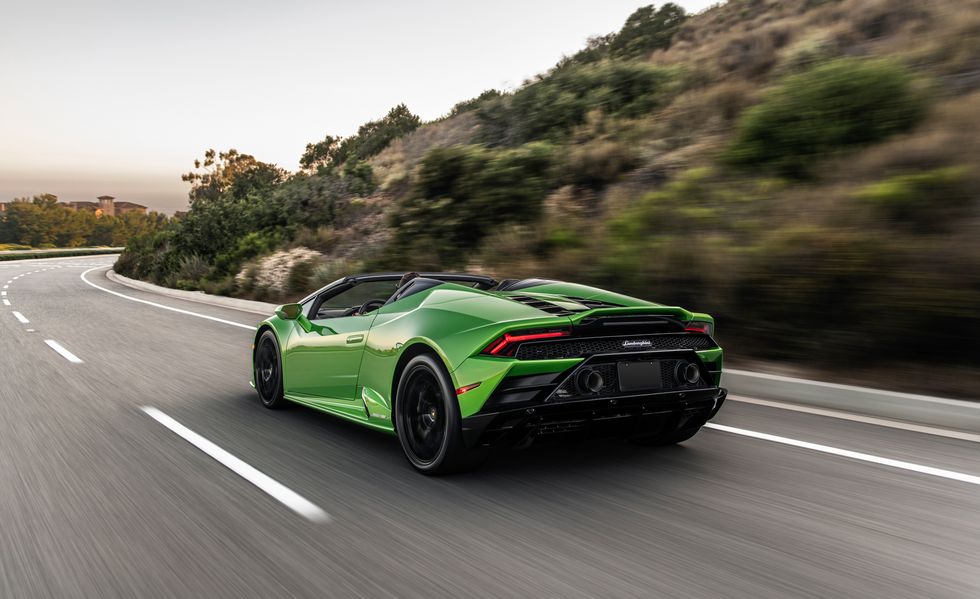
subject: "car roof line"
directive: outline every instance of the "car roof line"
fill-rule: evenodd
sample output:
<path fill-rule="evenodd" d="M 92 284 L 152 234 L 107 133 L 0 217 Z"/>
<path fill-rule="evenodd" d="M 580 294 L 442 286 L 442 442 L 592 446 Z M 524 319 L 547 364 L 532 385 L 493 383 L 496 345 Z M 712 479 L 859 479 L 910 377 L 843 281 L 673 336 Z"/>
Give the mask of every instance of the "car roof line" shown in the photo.
<path fill-rule="evenodd" d="M 321 293 L 329 289 L 343 284 L 367 282 L 372 281 L 397 280 L 404 276 L 405 272 L 379 272 L 348 275 L 334 281 L 307 295 L 296 303 L 304 303 L 311 300 Z M 448 282 L 456 281 L 475 282 L 483 283 L 490 287 L 496 285 L 497 281 L 490 277 L 466 273 L 436 272 L 420 272 L 419 277 L 431 278 Z"/>
<path fill-rule="evenodd" d="M 488 285 L 494 285 L 498 282 L 491 277 L 467 273 L 443 272 L 419 272 L 419 276 L 439 280 L 454 281 L 467 281 L 484 283 Z M 344 279 L 358 282 L 382 280 L 392 279 L 393 280 L 401 278 L 407 272 L 379 272 L 375 273 L 367 273 L 350 275 Z"/>

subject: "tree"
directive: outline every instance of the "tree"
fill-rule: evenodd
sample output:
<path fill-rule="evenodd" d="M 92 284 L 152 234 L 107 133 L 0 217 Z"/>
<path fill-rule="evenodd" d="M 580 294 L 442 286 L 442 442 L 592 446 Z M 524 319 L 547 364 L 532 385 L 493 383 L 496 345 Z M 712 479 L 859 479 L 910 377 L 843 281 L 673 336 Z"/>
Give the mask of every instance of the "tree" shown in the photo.
<path fill-rule="evenodd" d="M 331 170 L 335 165 L 334 159 L 338 148 L 342 138 L 337 136 L 326 135 L 322 141 L 315 143 L 307 143 L 306 149 L 299 162 L 302 169 L 308 173 L 313 174 Z"/>
<path fill-rule="evenodd" d="M 340 165 L 350 159 L 365 160 L 376 155 L 386 148 L 392 141 L 413 131 L 421 125 L 421 118 L 411 113 L 405 104 L 399 104 L 393 108 L 381 119 L 369 122 L 360 126 L 356 135 L 342 140 L 333 155 L 333 163 Z"/>
<path fill-rule="evenodd" d="M 564 58 L 556 65 L 555 70 L 559 71 L 570 66 L 593 63 L 608 59 L 632 60 L 642 58 L 656 50 L 668 48 L 674 35 L 682 24 L 687 20 L 688 16 L 683 8 L 672 2 L 667 2 L 658 10 L 654 4 L 639 8 L 631 14 L 619 32 L 589 38 L 586 47 L 569 57 Z"/>
<path fill-rule="evenodd" d="M 628 59 L 640 58 L 655 50 L 669 47 L 672 37 L 683 22 L 688 18 L 683 8 L 669 1 L 658 10 L 652 5 L 639 8 L 629 17 L 621 30 L 610 43 L 610 55 L 615 58 Z"/>
<path fill-rule="evenodd" d="M 191 205 L 202 200 L 213 200 L 227 192 L 235 199 L 240 200 L 253 192 L 272 189 L 286 178 L 287 172 L 276 165 L 262 162 L 250 155 L 240 153 L 235 149 L 218 153 L 213 149 L 208 149 L 203 160 L 194 160 L 195 170 L 181 176 L 182 180 L 191 183 L 189 195 Z"/>

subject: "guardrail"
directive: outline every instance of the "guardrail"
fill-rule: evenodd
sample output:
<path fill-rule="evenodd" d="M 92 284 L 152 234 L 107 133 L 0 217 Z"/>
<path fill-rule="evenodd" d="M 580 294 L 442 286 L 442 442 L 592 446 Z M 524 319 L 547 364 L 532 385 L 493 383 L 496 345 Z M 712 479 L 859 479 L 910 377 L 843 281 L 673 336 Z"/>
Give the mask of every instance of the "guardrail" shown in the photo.
<path fill-rule="evenodd" d="M 980 432 L 980 402 L 958 400 L 802 379 L 791 377 L 732 369 L 724 369 L 723 384 L 734 395 L 812 406 L 877 417 L 911 422 L 944 428 L 975 432 Z"/>
<path fill-rule="evenodd" d="M 92 255 L 102 255 L 117 254 L 124 250 L 124 247 L 115 247 L 111 248 L 78 248 L 62 249 L 40 250 L 24 250 L 0 251 L 0 261 L 5 261 L 31 259 L 38 259 L 81 256 Z"/>

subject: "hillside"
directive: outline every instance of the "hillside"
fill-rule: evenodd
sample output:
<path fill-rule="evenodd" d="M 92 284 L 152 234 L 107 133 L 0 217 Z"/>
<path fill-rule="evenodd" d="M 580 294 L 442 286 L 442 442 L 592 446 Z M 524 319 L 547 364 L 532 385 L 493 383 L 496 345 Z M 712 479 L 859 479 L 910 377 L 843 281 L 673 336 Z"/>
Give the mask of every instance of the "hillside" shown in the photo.
<path fill-rule="evenodd" d="M 541 276 L 575 280 L 715 314 L 722 340 L 736 359 L 785 360 L 826 369 L 842 380 L 882 371 L 889 385 L 941 393 L 965 393 L 979 381 L 972 346 L 980 335 L 980 201 L 980 136 L 980 0 L 735 0 L 689 17 L 674 5 L 639 9 L 619 32 L 594 38 L 579 52 L 509 94 L 492 90 L 459 104 L 444 118 L 424 124 L 403 105 L 346 139 L 329 136 L 309 145 L 295 174 L 236 151 L 209 153 L 185 179 L 191 184 L 191 211 L 165 229 L 134 240 L 115 266 L 121 273 L 168 285 L 273 301 L 292 299 L 349 271 L 390 269 L 470 269 L 502 277 Z"/>

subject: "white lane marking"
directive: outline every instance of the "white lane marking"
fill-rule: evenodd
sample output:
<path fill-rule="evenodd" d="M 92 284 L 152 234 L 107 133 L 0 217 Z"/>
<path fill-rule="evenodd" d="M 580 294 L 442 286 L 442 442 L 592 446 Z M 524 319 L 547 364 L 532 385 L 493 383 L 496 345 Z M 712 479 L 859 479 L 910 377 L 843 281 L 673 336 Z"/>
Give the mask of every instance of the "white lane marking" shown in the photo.
<path fill-rule="evenodd" d="M 11 305 L 9 300 L 5 298 L 2 301 L 5 306 L 9 306 Z"/>
<path fill-rule="evenodd" d="M 211 316 L 177 308 L 133 297 L 116 292 L 97 285 L 85 278 L 88 273 L 101 268 L 108 268 L 105 266 L 97 266 L 83 272 L 80 276 L 85 283 L 97 289 L 125 299 L 180 313 L 250 330 L 255 330 L 256 326 L 247 325 Z"/>
<path fill-rule="evenodd" d="M 17 311 L 13 311 L 12 313 L 13 315 L 20 323 L 25 324 L 29 324 L 30 321 L 19 312 Z"/>
<path fill-rule="evenodd" d="M 811 380 L 772 374 L 754 372 L 737 369 L 726 369 L 725 373 L 730 373 L 769 380 L 810 385 L 829 389 L 872 394 L 888 397 L 898 397 L 926 402 L 980 409 L 980 403 L 914 394 L 890 391 L 873 388 Z"/>
<path fill-rule="evenodd" d="M 68 361 L 74 363 L 82 363 L 83 361 L 62 346 L 56 341 L 49 339 L 44 341 L 45 343 Z"/>
<path fill-rule="evenodd" d="M 141 410 L 167 428 L 243 478 L 300 515 L 314 522 L 328 522 L 330 518 L 325 511 L 300 495 L 196 433 L 192 431 L 158 409 L 144 405 Z"/>
<path fill-rule="evenodd" d="M 9 287 L 9 284 L 6 284 L 1 288 L 6 289 Z"/>
<path fill-rule="evenodd" d="M 746 397 L 729 395 L 727 400 L 736 402 L 745 403 L 815 415 L 914 432 L 980 443 L 980 434 L 941 428 L 857 414 L 835 410 L 819 408 Z"/>
<path fill-rule="evenodd" d="M 0 296 L 7 296 L 7 291 L 0 291 Z"/>
<path fill-rule="evenodd" d="M 712 423 L 707 423 L 705 427 L 730 433 L 782 444 L 862 461 L 901 469 L 976 485 L 980 485 L 980 476 L 973 475 L 877 456 L 789 438 L 780 436 Z"/>

